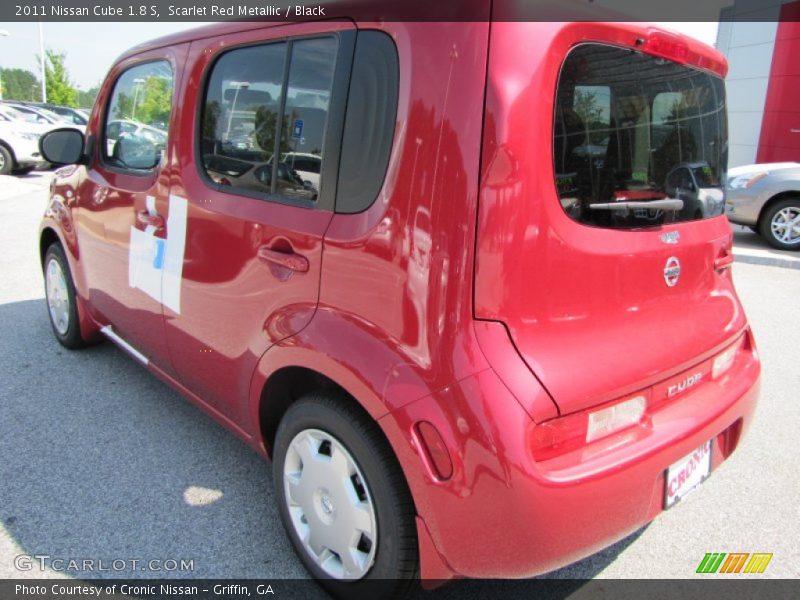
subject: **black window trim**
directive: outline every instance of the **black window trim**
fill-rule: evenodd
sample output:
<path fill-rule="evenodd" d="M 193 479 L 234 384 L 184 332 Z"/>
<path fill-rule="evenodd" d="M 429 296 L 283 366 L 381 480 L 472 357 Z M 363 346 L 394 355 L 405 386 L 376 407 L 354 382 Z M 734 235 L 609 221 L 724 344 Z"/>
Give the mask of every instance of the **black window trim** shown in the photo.
<path fill-rule="evenodd" d="M 157 175 L 167 161 L 163 160 L 151 168 L 145 169 L 124 168 L 107 162 L 105 152 L 107 147 L 106 132 L 110 108 L 119 79 L 130 70 L 151 63 L 165 62 L 169 65 L 173 77 L 170 118 L 167 133 L 167 144 L 164 151 L 168 154 L 172 141 L 170 133 L 174 115 L 177 88 L 176 83 L 176 66 L 168 55 L 158 57 L 146 57 L 125 67 L 114 80 L 110 93 L 103 107 L 100 135 L 99 133 L 100 143 L 94 144 L 94 136 L 87 135 L 87 147 L 92 153 L 96 148 L 98 162 L 105 169 L 114 173 L 143 178 L 151 178 Z"/>
<path fill-rule="evenodd" d="M 357 31 L 352 29 L 337 31 L 324 31 L 302 35 L 287 35 L 244 43 L 226 47 L 217 52 L 204 70 L 199 87 L 202 92 L 197 98 L 195 113 L 194 139 L 195 165 L 201 181 L 208 187 L 216 191 L 234 196 L 243 197 L 280 204 L 334 212 L 341 146 L 351 71 Z M 285 106 L 293 43 L 299 41 L 334 37 L 337 43 L 330 97 L 323 138 L 323 154 L 318 197 L 316 201 L 295 198 L 227 186 L 214 182 L 207 173 L 203 163 L 202 142 L 202 117 L 211 76 L 219 60 L 227 53 L 244 48 L 286 43 L 286 54 L 284 58 L 283 83 L 279 103 L 280 116 L 276 123 L 279 133 Z M 272 181 L 276 181 L 277 161 L 273 160 Z M 276 138 L 276 150 L 280 143 L 280 134 Z"/>

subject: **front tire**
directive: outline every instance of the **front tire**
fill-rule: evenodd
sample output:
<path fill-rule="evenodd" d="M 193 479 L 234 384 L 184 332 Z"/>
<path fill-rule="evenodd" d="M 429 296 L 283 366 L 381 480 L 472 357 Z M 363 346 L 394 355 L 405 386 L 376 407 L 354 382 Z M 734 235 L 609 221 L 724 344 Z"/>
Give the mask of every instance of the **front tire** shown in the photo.
<path fill-rule="evenodd" d="M 296 553 L 308 571 L 335 597 L 404 598 L 414 590 L 419 577 L 419 563 L 414 506 L 406 482 L 395 457 L 377 425 L 350 401 L 338 394 L 318 393 L 305 396 L 292 405 L 282 419 L 276 435 L 273 456 L 273 474 L 281 518 Z"/>
<path fill-rule="evenodd" d="M 45 254 L 44 267 L 45 289 L 49 319 L 55 336 L 64 347 L 71 349 L 77 349 L 87 346 L 86 341 L 81 337 L 77 308 L 75 290 L 68 264 L 62 248 L 59 243 L 52 243 Z"/>
<path fill-rule="evenodd" d="M 760 223 L 760 233 L 773 248 L 784 250 L 800 250 L 800 196 L 794 196 L 779 201 L 769 207 L 762 217 Z"/>
<path fill-rule="evenodd" d="M 9 149 L 2 145 L 0 145 L 0 175 L 6 175 L 11 174 L 15 164 L 13 156 Z"/>

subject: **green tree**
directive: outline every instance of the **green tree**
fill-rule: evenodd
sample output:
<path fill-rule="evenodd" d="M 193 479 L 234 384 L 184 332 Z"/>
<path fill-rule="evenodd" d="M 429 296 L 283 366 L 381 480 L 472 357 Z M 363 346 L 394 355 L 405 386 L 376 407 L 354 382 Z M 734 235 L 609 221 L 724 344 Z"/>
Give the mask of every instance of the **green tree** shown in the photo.
<path fill-rule="evenodd" d="M 148 76 L 137 96 L 137 104 L 135 108 L 135 120 L 148 124 L 169 124 L 172 96 L 172 82 L 162 77 Z"/>
<path fill-rule="evenodd" d="M 83 108 L 90 108 L 93 106 L 100 89 L 99 85 L 85 90 L 77 89 L 77 106 Z"/>
<path fill-rule="evenodd" d="M 30 71 L 23 69 L 16 68 L 14 69 L 3 69 L 0 73 L 0 78 L 2 85 L 3 98 L 7 100 L 14 100 L 27 101 L 40 100 L 40 88 L 41 90 L 40 80 Z"/>
<path fill-rule="evenodd" d="M 608 124 L 604 116 L 604 112 L 603 99 L 599 98 L 596 92 L 575 89 L 574 112 L 579 116 L 589 133 L 589 141 L 596 143 L 602 141 L 608 134 L 606 130 Z"/>
<path fill-rule="evenodd" d="M 76 89 L 70 81 L 68 72 L 64 63 L 66 55 L 64 52 L 57 52 L 51 49 L 47 49 L 45 53 L 46 57 L 45 72 L 45 76 L 47 92 L 47 101 L 54 104 L 73 107 L 77 105 L 78 94 Z"/>

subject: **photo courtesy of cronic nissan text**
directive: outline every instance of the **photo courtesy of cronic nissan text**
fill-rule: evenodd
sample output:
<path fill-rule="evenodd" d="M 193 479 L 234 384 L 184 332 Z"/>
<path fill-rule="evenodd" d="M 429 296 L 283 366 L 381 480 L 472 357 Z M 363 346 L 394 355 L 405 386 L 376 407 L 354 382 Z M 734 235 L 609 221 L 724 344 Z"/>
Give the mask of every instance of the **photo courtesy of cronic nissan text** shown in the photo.
<path fill-rule="evenodd" d="M 800 0 L 227 0 L 8 0 L 0 12 L 0 600 L 601 600 L 789 600 L 800 590 Z"/>

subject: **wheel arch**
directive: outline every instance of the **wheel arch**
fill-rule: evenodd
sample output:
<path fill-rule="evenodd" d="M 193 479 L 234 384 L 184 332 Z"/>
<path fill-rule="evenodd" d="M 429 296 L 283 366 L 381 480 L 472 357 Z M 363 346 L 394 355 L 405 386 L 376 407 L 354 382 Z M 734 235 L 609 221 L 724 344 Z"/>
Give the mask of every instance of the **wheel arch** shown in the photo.
<path fill-rule="evenodd" d="M 49 226 L 45 226 L 40 233 L 39 245 L 40 263 L 43 268 L 46 253 L 48 249 L 55 241 L 63 246 L 61 239 L 53 228 Z"/>
<path fill-rule="evenodd" d="M 800 189 L 790 189 L 779 192 L 771 197 L 764 203 L 759 212 L 758 219 L 755 226 L 760 229 L 764 217 L 771 207 L 778 202 L 788 198 L 796 197 L 800 198 Z"/>
<path fill-rule="evenodd" d="M 330 378 L 319 372 L 310 368 L 301 366 L 286 366 L 278 369 L 270 375 L 262 387 L 259 399 L 258 414 L 258 429 L 264 449 L 271 459 L 276 432 L 281 420 L 291 405 L 306 394 L 320 391 L 334 393 L 344 398 L 348 398 L 351 403 L 361 408 L 355 397 Z"/>

